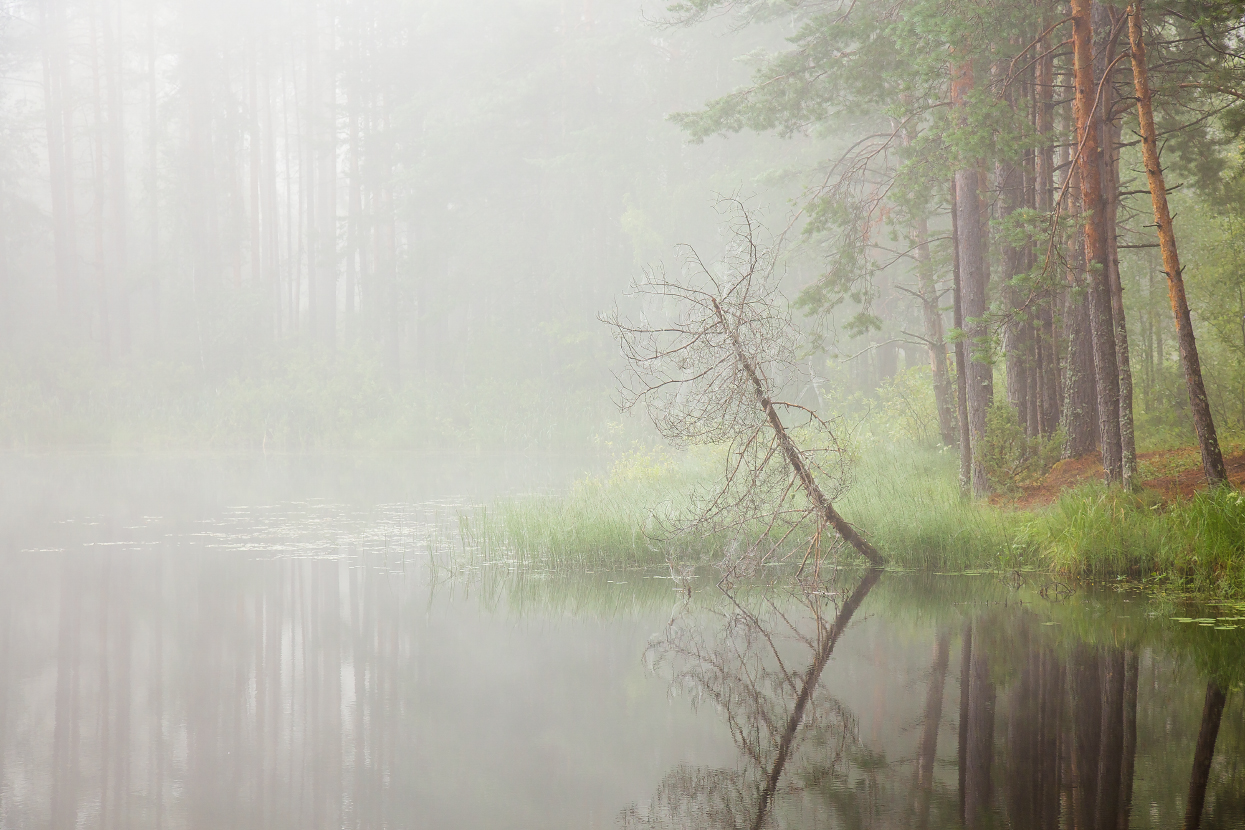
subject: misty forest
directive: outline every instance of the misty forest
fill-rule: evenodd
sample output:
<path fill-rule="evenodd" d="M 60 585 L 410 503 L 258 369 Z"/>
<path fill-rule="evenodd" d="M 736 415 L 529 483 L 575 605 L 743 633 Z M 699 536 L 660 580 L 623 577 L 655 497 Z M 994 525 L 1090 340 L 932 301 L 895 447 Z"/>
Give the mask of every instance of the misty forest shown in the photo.
<path fill-rule="evenodd" d="M 6 0 L 0 15 L 0 829 L 411 828 L 1245 830 L 1245 118 L 1245 3 L 1216 0 Z"/>

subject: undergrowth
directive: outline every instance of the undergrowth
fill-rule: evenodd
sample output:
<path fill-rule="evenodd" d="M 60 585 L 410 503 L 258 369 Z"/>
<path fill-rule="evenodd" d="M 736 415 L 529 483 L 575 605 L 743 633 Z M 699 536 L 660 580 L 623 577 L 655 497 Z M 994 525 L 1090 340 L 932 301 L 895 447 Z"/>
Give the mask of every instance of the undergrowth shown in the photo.
<path fill-rule="evenodd" d="M 1131 493 L 1091 483 L 1065 492 L 1053 506 L 1020 512 L 964 499 L 960 494 L 956 453 L 889 444 L 862 448 L 852 487 L 837 503 L 839 510 L 883 551 L 893 568 L 937 572 L 1036 570 L 1082 579 L 1127 579 L 1172 589 L 1224 596 L 1245 596 L 1245 496 L 1229 488 L 1200 492 L 1191 498 L 1166 505 L 1153 492 Z M 686 508 L 688 491 L 711 481 L 718 468 L 712 453 L 674 455 L 660 450 L 638 450 L 621 456 L 608 476 L 583 479 L 563 495 L 508 500 L 462 518 L 464 553 L 477 560 L 576 569 L 632 567 L 671 562 L 675 568 L 720 561 L 733 540 L 671 536 L 662 532 L 662 519 Z M 845 563 L 853 560 L 850 551 L 839 553 Z"/>

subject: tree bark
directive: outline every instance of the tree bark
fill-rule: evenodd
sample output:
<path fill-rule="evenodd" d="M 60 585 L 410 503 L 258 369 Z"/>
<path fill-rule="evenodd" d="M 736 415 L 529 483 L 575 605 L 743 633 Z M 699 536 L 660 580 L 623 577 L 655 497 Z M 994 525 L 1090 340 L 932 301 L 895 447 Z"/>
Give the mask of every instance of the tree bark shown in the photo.
<path fill-rule="evenodd" d="M 1117 363 L 1119 398 L 1119 425 L 1121 460 L 1121 480 L 1124 487 L 1131 490 L 1135 487 L 1137 467 L 1133 410 L 1133 391 L 1131 365 L 1118 253 L 1119 157 L 1120 121 L 1115 110 L 1116 102 L 1112 80 L 1117 53 L 1114 34 L 1117 30 L 1118 13 L 1106 3 L 1094 2 L 1093 7 L 1095 34 L 1101 31 L 1104 42 L 1096 51 L 1096 76 L 1102 80 L 1097 120 L 1103 142 L 1100 154 L 1103 190 L 1103 225 L 1106 250 L 1104 263 L 1112 322 L 1112 333 Z"/>
<path fill-rule="evenodd" d="M 1085 258 L 1087 273 L 1089 316 L 1097 391 L 1099 440 L 1105 477 L 1108 484 L 1122 483 L 1122 468 L 1119 423 L 1119 383 L 1108 287 L 1104 223 L 1105 215 L 1101 170 L 1102 141 L 1095 115 L 1100 103 L 1094 69 L 1091 0 L 1072 0 L 1074 62 L 1075 112 L 1079 153 L 1078 160 L 1084 215 Z"/>
<path fill-rule="evenodd" d="M 985 319 L 987 308 L 987 285 L 985 231 L 979 188 L 980 171 L 974 163 L 956 172 L 956 228 L 960 270 L 962 309 L 967 355 L 966 389 L 970 446 L 972 453 L 972 492 L 975 497 L 984 498 L 989 495 L 990 489 L 981 453 L 985 435 L 987 411 L 990 403 L 993 367 L 988 361 L 988 332 Z M 969 59 L 952 67 L 952 106 L 963 107 L 974 86 L 973 67 Z"/>
<path fill-rule="evenodd" d="M 932 266 L 928 238 L 928 222 L 922 215 L 915 223 L 917 248 L 916 252 L 918 284 L 922 305 L 926 341 L 928 349 L 941 439 L 944 446 L 953 446 L 956 442 L 955 420 L 952 405 L 942 313 L 939 306 L 939 297 Z"/>
<path fill-rule="evenodd" d="M 971 492 L 972 463 L 971 440 L 968 415 L 967 394 L 967 362 L 964 335 L 963 294 L 959 254 L 958 201 L 956 182 L 954 177 L 950 184 L 952 211 L 952 244 L 954 305 L 953 322 L 958 335 L 954 344 L 959 442 L 959 482 L 962 495 L 968 496 Z"/>
<path fill-rule="evenodd" d="M 1035 153 L 1035 209 L 1043 215 L 1052 211 L 1054 184 L 1054 158 L 1050 143 L 1054 135 L 1053 103 L 1054 75 L 1054 56 L 1048 53 L 1048 37 L 1042 37 L 1037 48 L 1042 56 L 1035 68 L 1034 97 L 1035 131 L 1038 137 Z M 1059 353 L 1055 331 L 1053 307 L 1059 294 L 1055 286 L 1044 289 L 1035 324 L 1039 398 L 1039 432 L 1044 436 L 1053 435 L 1058 426 L 1060 413 L 1059 380 L 1061 376 Z M 1046 19 L 1041 24 L 1045 29 Z"/>
<path fill-rule="evenodd" d="M 1028 323 L 1027 297 L 1015 281 L 1027 270 L 1024 250 L 1002 241 L 1002 286 L 1008 314 L 1003 324 L 1002 341 L 1006 366 L 1006 392 L 1009 403 L 1016 412 L 1019 424 L 1030 434 L 1029 404 L 1030 376 L 1033 370 L 1031 327 Z M 1023 170 L 1015 164 L 999 162 L 996 166 L 996 176 L 1000 199 L 1000 219 L 1005 220 L 1024 206 Z"/>
<path fill-rule="evenodd" d="M 1141 18 L 1141 0 L 1134 0 L 1129 12 L 1129 31 L 1142 144 L 1142 158 L 1146 171 L 1174 317 L 1182 365 L 1188 390 L 1195 430 L 1198 438 L 1204 473 L 1211 486 L 1227 483 L 1227 475 L 1207 397 L 1185 291 L 1170 211 L 1167 203 L 1165 182 L 1158 151 Z"/>
<path fill-rule="evenodd" d="M 796 474 L 806 495 L 816 508 L 820 518 L 833 527 L 835 531 L 875 568 L 885 567 L 885 557 L 839 514 L 828 497 L 823 492 L 805 463 L 802 455 L 789 436 L 775 407 L 766 392 L 765 384 L 740 340 L 738 334 L 726 318 L 716 298 L 712 298 L 712 303 L 717 317 L 731 341 L 736 356 L 752 384 L 758 403 L 765 414 L 786 459 Z"/>
<path fill-rule="evenodd" d="M 1097 444 L 1097 396 L 1089 318 L 1088 290 L 1084 272 L 1084 234 L 1073 234 L 1068 241 L 1068 289 L 1065 294 L 1064 326 L 1067 345 L 1065 365 L 1062 421 L 1065 427 L 1064 458 L 1076 458 L 1092 451 Z M 1066 176 L 1071 178 L 1067 186 L 1068 212 L 1072 217 L 1082 213 L 1080 177 L 1077 166 L 1070 163 L 1070 153 L 1061 153 L 1062 161 L 1068 164 Z"/>

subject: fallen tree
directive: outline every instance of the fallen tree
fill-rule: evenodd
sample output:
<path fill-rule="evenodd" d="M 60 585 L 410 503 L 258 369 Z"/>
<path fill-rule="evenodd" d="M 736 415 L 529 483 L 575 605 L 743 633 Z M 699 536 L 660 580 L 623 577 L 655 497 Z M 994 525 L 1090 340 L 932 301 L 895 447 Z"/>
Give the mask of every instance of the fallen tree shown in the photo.
<path fill-rule="evenodd" d="M 886 563 L 880 552 L 836 510 L 832 501 L 847 481 L 849 460 L 829 423 L 809 407 L 779 399 L 780 381 L 792 376 L 798 334 L 776 282 L 774 246 L 761 245 L 762 230 L 739 198 L 725 198 L 719 204 L 730 236 L 724 258 L 711 269 L 690 246 L 682 246 L 680 275 L 671 277 L 660 266 L 648 269 L 630 292 L 643 308 L 637 321 L 624 318 L 617 309 L 602 318 L 613 328 L 627 366 L 619 381 L 622 410 L 643 406 L 662 437 L 676 444 L 727 444 L 728 463 L 722 484 L 699 506 L 693 528 L 763 528 L 749 548 L 754 562 L 763 562 L 783 545 L 798 527 L 813 527 L 801 567 L 812 557 L 820 559 L 823 534 L 827 526 L 877 569 Z M 792 428 L 783 418 L 792 414 L 803 421 Z"/>

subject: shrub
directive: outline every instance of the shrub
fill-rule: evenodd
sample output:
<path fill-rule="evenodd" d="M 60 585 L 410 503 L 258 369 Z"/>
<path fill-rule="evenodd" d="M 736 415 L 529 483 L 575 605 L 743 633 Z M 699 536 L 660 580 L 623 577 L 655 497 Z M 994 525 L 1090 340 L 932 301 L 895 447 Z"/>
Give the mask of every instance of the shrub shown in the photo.
<path fill-rule="evenodd" d="M 1058 432 L 1049 438 L 1027 436 L 1013 408 L 1006 401 L 997 401 L 989 408 L 982 457 L 990 483 L 994 489 L 1005 492 L 1014 492 L 1022 485 L 1034 483 L 1046 475 L 1059 459 L 1063 443 L 1062 433 Z"/>

